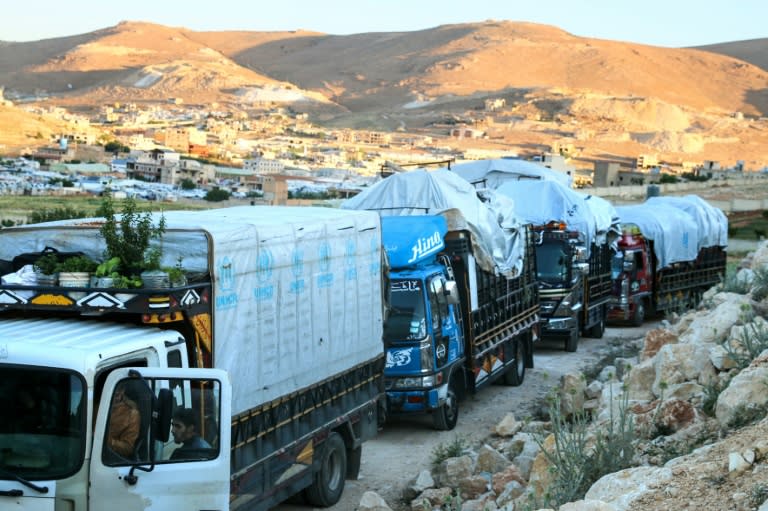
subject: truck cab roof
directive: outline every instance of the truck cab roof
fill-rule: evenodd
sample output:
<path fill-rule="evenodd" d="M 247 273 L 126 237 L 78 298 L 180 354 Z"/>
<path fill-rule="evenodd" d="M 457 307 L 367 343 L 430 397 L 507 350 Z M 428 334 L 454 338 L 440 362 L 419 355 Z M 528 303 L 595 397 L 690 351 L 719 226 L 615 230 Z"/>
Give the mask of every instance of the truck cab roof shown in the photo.
<path fill-rule="evenodd" d="M 163 353 L 168 345 L 177 344 L 180 340 L 180 335 L 174 331 L 123 324 L 98 322 L 79 319 L 44 318 L 0 318 L 0 363 L 20 363 L 34 365 L 46 365 L 50 367 L 63 367 L 79 371 L 84 374 L 98 366 L 101 361 L 153 347 L 159 353 Z"/>

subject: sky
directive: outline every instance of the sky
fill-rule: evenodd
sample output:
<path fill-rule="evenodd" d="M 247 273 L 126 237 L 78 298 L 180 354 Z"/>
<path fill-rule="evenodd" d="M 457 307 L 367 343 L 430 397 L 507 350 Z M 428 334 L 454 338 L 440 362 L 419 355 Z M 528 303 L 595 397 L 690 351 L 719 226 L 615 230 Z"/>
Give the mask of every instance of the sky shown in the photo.
<path fill-rule="evenodd" d="M 31 2 L 5 2 L 0 9 L 0 41 L 30 41 L 81 34 L 113 26 L 124 20 L 149 22 L 201 31 L 247 30 L 252 31 L 285 31 L 301 29 L 337 35 L 371 32 L 396 32 L 421 30 L 449 24 L 495 20 L 523 21 L 556 26 L 574 35 L 668 47 L 696 46 L 752 39 L 768 38 L 768 0 L 531 0 L 524 2 L 512 0 L 219 0 L 200 2 L 193 0 L 128 0 L 124 2 L 35 0 Z"/>

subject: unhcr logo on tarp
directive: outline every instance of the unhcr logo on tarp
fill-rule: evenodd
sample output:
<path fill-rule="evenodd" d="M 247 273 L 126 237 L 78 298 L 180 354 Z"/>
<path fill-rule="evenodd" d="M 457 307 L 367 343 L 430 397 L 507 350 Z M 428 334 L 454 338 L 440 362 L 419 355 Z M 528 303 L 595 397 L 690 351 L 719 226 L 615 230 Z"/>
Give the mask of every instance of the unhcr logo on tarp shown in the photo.
<path fill-rule="evenodd" d="M 217 263 L 218 275 L 217 280 L 220 292 L 216 298 L 215 303 L 217 310 L 233 308 L 238 304 L 238 297 L 236 292 L 234 292 L 234 277 L 235 273 L 234 268 L 234 263 L 229 257 L 225 256 Z"/>

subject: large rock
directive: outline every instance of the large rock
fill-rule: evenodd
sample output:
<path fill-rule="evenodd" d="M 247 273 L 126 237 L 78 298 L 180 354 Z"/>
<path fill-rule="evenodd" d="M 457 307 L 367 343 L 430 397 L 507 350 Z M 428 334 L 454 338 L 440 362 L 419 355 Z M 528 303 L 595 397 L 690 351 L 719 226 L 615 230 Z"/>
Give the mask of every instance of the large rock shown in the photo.
<path fill-rule="evenodd" d="M 475 470 L 492 473 L 500 472 L 508 467 L 512 462 L 502 454 L 488 445 L 486 444 L 479 449 L 476 464 Z"/>
<path fill-rule="evenodd" d="M 644 338 L 642 349 L 640 353 L 639 360 L 643 361 L 654 357 L 663 346 L 669 344 L 678 342 L 678 336 L 674 333 L 665 329 L 654 329 L 647 332 Z"/>
<path fill-rule="evenodd" d="M 629 396 L 629 400 L 640 401 L 650 401 L 656 398 L 653 392 L 653 386 L 656 376 L 655 362 L 654 359 L 647 359 L 632 367 L 627 376 L 625 382 L 628 388 Z"/>
<path fill-rule="evenodd" d="M 617 511 L 617 508 L 611 504 L 595 500 L 581 500 L 565 504 L 560 507 L 558 511 Z"/>
<path fill-rule="evenodd" d="M 768 381 L 768 349 L 757 357 L 749 366 L 734 377 L 727 388 L 722 391 L 718 397 L 715 409 L 715 415 L 720 425 L 727 428 L 741 421 L 740 415 L 751 413 L 755 410 L 763 409 L 768 403 L 768 392 L 766 392 L 766 381 Z"/>
<path fill-rule="evenodd" d="M 668 344 L 662 347 L 654 359 L 655 363 L 655 378 L 652 389 L 655 397 L 664 397 L 664 387 L 689 381 L 693 381 L 705 386 L 715 379 L 716 371 L 709 358 L 709 346 L 697 344 Z"/>
<path fill-rule="evenodd" d="M 512 437 L 522 429 L 523 424 L 517 421 L 513 413 L 507 413 L 501 421 L 495 426 L 494 431 L 495 434 L 502 437 Z"/>
<path fill-rule="evenodd" d="M 632 502 L 651 490 L 660 486 L 672 478 L 672 470 L 665 467 L 658 467 L 643 466 L 623 470 L 603 476 L 588 490 L 585 496 L 585 500 L 592 500 L 601 501 L 613 505 L 616 511 L 625 511 L 629 509 Z"/>
<path fill-rule="evenodd" d="M 384 499 L 375 492 L 371 491 L 366 491 L 362 497 L 358 507 L 358 511 L 392 511 L 391 509 Z"/>
<path fill-rule="evenodd" d="M 411 501 L 424 491 L 435 486 L 435 482 L 429 470 L 422 470 L 407 486 L 403 492 L 403 497 L 405 501 Z"/>
<path fill-rule="evenodd" d="M 457 487 L 460 480 L 472 476 L 474 472 L 474 464 L 472 458 L 467 455 L 457 457 L 449 458 L 440 463 L 434 476 L 440 486 Z"/>
<path fill-rule="evenodd" d="M 716 305 L 713 309 L 696 313 L 695 317 L 686 330 L 679 335 L 679 343 L 684 344 L 690 343 L 703 344 L 711 344 L 722 343 L 726 338 L 732 326 L 740 320 L 743 305 L 751 303 L 748 296 L 734 293 L 718 293 L 713 299 Z"/>
<path fill-rule="evenodd" d="M 564 417 L 569 417 L 577 413 L 582 413 L 585 399 L 586 383 L 584 376 L 581 372 L 571 372 L 563 375 L 560 380 L 560 387 L 559 391 L 560 401 L 560 410 Z"/>

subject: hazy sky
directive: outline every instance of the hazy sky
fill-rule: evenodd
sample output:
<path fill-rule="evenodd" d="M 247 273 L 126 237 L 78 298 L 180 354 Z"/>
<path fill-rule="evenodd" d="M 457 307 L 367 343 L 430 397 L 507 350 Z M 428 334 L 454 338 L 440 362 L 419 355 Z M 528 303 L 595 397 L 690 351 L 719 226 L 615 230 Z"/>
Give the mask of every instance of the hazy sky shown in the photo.
<path fill-rule="evenodd" d="M 202 2 L 194 0 L 164 0 L 90 1 L 34 0 L 6 2 L 0 8 L 0 41 L 26 41 L 80 34 L 115 25 L 123 20 L 145 21 L 203 31 L 235 30 L 276 31 L 303 29 L 339 35 L 367 32 L 388 32 L 421 30 L 445 24 L 482 21 L 490 19 L 533 22 L 556 26 L 575 35 L 672 47 L 693 46 L 768 37 L 768 0 L 586 0 L 408 0 L 217 0 Z"/>

